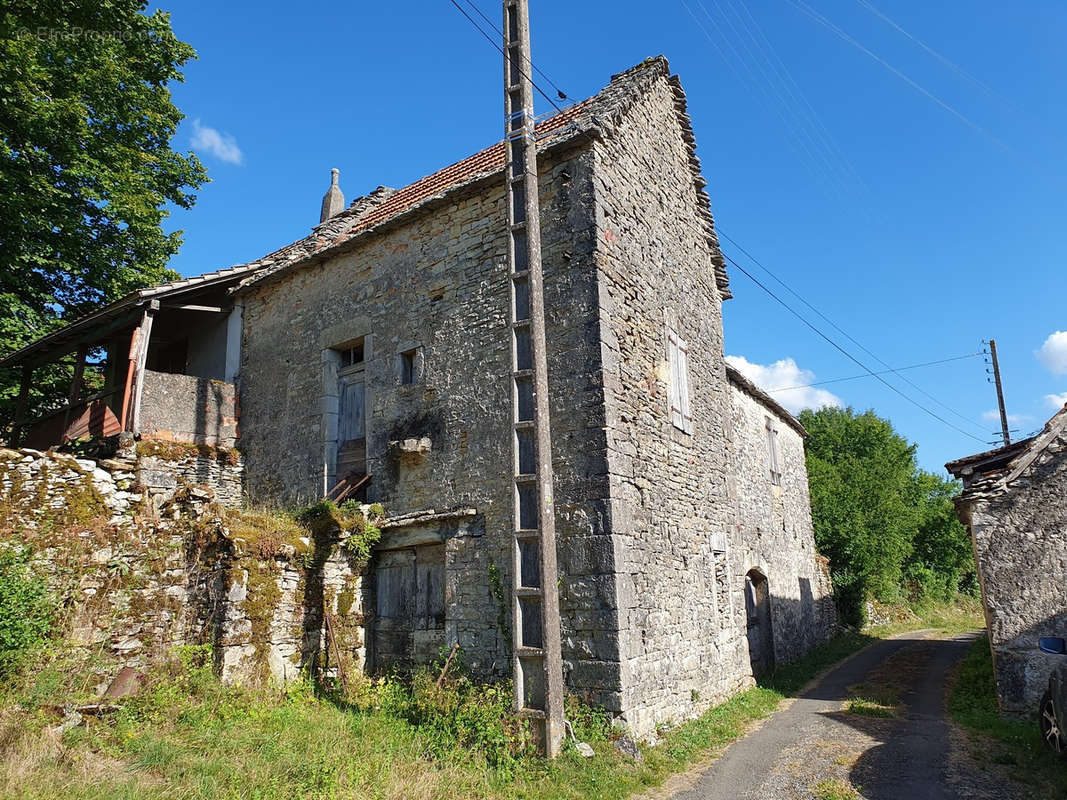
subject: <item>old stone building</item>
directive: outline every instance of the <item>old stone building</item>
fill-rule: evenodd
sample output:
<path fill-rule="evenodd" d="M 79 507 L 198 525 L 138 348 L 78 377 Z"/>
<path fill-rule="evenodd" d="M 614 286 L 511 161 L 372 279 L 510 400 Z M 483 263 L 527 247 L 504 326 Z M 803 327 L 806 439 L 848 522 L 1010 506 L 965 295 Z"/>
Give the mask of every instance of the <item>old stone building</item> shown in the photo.
<path fill-rule="evenodd" d="M 694 714 L 832 634 L 835 622 L 826 567 L 814 551 L 801 427 L 792 416 L 724 363 L 721 303 L 731 295 L 681 86 L 663 58 L 653 58 L 613 78 L 605 90 L 538 125 L 542 242 L 565 681 L 570 690 L 618 715 L 640 736 L 662 723 Z M 481 675 L 508 675 L 512 618 L 507 592 L 522 555 L 512 552 L 512 392 L 503 144 L 498 144 L 397 191 L 381 187 L 345 208 L 335 174 L 311 235 L 264 258 L 227 271 L 227 302 L 214 303 L 240 326 L 238 442 L 247 497 L 254 502 L 291 503 L 319 499 L 341 484 L 385 508 L 390 519 L 353 612 L 366 620 L 362 658 L 370 670 L 429 657 L 457 643 Z M 144 438 L 182 428 L 146 412 L 134 433 Z M 519 415 L 530 403 L 532 384 L 517 383 Z M 153 379 L 131 368 L 150 395 Z"/>
<path fill-rule="evenodd" d="M 998 698 L 1002 711 L 1034 716 L 1052 670 L 1061 659 L 1038 650 L 1040 636 L 1067 636 L 1067 407 L 1063 408 L 1035 436 L 995 450 L 949 462 L 945 467 L 964 482 L 964 489 L 956 501 L 958 516 L 971 530 L 994 666 Z"/>

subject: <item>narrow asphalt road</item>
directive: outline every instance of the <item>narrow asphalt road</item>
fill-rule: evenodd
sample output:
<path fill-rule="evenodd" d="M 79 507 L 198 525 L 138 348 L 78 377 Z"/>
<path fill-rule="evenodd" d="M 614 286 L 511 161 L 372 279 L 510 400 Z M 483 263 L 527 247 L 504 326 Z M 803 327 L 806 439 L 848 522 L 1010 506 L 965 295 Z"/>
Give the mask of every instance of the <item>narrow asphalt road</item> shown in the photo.
<path fill-rule="evenodd" d="M 866 800 L 968 800 L 978 797 L 1006 800 L 1020 796 L 1014 787 L 1005 784 L 974 786 L 953 767 L 953 733 L 944 716 L 945 683 L 954 665 L 967 652 L 972 636 L 936 639 L 917 632 L 876 643 L 834 669 L 783 710 L 745 738 L 735 743 L 687 788 L 673 795 L 674 800 L 740 800 L 744 799 L 805 800 L 824 795 L 826 783 L 850 785 Z M 888 685 L 899 699 L 900 711 L 894 718 L 880 718 L 845 712 L 845 700 Z"/>

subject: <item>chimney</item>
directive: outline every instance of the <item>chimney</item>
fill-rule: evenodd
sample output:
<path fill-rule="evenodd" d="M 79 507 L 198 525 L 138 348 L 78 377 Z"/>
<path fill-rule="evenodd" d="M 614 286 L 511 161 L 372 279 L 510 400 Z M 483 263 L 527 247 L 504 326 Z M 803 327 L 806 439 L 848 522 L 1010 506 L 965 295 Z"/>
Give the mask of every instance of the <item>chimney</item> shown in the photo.
<path fill-rule="evenodd" d="M 320 224 L 324 222 L 338 213 L 343 210 L 345 201 L 338 184 L 339 178 L 339 170 L 335 168 L 331 170 L 331 183 L 330 187 L 323 198 L 320 216 Z"/>

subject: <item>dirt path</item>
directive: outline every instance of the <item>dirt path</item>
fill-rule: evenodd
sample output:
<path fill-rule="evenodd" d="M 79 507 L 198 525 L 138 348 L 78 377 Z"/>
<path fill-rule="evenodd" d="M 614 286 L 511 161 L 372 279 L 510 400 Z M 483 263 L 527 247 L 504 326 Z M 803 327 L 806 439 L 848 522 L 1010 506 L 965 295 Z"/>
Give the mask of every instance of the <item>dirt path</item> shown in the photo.
<path fill-rule="evenodd" d="M 739 800 L 743 798 L 785 800 L 860 797 L 866 800 L 961 800 L 975 798 L 1007 800 L 1026 796 L 1018 787 L 989 774 L 978 776 L 959 766 L 953 732 L 944 715 L 945 684 L 954 664 L 966 653 L 972 636 L 935 640 L 920 632 L 878 642 L 839 666 L 750 735 L 731 746 L 721 758 L 672 796 L 676 800 Z M 861 713 L 847 710 L 849 698 L 865 698 Z"/>

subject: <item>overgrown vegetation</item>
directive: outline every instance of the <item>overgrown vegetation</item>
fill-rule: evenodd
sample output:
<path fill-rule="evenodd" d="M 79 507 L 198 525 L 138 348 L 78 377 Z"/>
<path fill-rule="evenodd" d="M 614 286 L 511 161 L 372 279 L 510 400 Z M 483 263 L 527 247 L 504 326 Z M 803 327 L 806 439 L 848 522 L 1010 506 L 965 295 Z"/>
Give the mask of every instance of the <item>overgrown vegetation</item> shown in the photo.
<path fill-rule="evenodd" d="M 578 739 L 590 743 L 597 755 L 585 760 L 571 746 L 553 763 L 533 757 L 528 735 L 510 713 L 510 686 L 474 684 L 465 674 L 459 658 L 442 677 L 442 662 L 417 672 L 412 679 L 364 679 L 349 687 L 348 694 L 325 692 L 307 681 L 285 689 L 224 686 L 213 676 L 209 647 L 180 648 L 171 662 L 153 671 L 142 694 L 124 701 L 116 713 L 90 718 L 60 738 L 47 730 L 60 720 L 53 708 L 93 698 L 95 677 L 91 669 L 83 679 L 68 657 L 45 653 L 0 695 L 0 796 L 45 798 L 261 798 L 397 798 L 421 800 L 467 797 L 518 800 L 620 799 L 662 782 L 664 778 L 720 750 L 776 708 L 783 694 L 769 687 L 753 688 L 695 719 L 661 731 L 662 742 L 654 748 L 642 745 L 640 762 L 618 752 L 613 743 L 620 734 L 609 725 L 605 714 L 568 698 L 567 713 Z M 783 685 L 803 683 L 824 666 L 865 642 L 861 636 L 835 642 L 794 667 Z"/>
<path fill-rule="evenodd" d="M 916 448 L 893 430 L 891 423 L 869 411 L 859 414 L 850 409 L 825 407 L 817 411 L 804 410 L 798 417 L 809 433 L 806 448 L 816 546 L 831 562 L 831 575 L 842 619 L 856 626 L 864 622 L 864 604 L 868 597 L 889 603 L 905 601 L 915 603 L 946 602 L 960 593 L 976 593 L 977 580 L 969 534 L 956 517 L 951 498 L 960 490 L 957 483 L 919 469 L 915 456 Z"/>
<path fill-rule="evenodd" d="M 992 662 L 988 638 L 982 635 L 975 640 L 959 668 L 948 698 L 948 715 L 970 734 L 972 754 L 978 764 L 987 765 L 993 764 L 1016 780 L 1033 788 L 1035 797 L 1067 798 L 1067 775 L 1062 760 L 1043 745 L 1036 722 L 1002 717 L 998 711 Z"/>
<path fill-rule="evenodd" d="M 380 524 L 385 520 L 384 507 L 376 503 L 365 507 L 356 501 L 345 501 L 339 505 L 330 500 L 322 500 L 304 509 L 292 512 L 292 518 L 318 538 L 338 534 L 342 546 L 360 570 L 368 563 L 374 546 L 381 538 Z"/>
<path fill-rule="evenodd" d="M 51 629 L 55 611 L 54 602 L 50 596 L 45 581 L 34 572 L 30 564 L 30 552 L 28 548 L 17 548 L 0 543 L 0 680 L 5 679 L 18 668 L 28 655 L 34 653 L 44 642 Z"/>
<path fill-rule="evenodd" d="M 199 444 L 175 441 L 149 439 L 140 441 L 136 444 L 136 454 L 141 457 L 154 457 L 169 461 L 179 461 L 191 458 L 208 458 L 235 467 L 240 461 L 240 452 L 235 448 L 204 444 Z"/>

